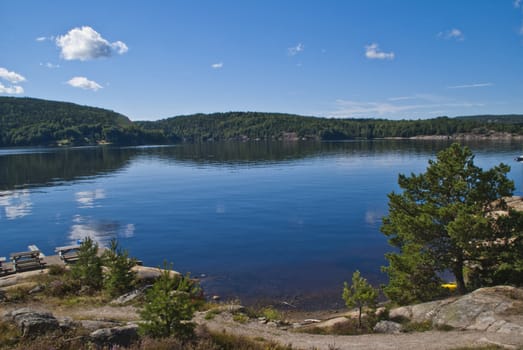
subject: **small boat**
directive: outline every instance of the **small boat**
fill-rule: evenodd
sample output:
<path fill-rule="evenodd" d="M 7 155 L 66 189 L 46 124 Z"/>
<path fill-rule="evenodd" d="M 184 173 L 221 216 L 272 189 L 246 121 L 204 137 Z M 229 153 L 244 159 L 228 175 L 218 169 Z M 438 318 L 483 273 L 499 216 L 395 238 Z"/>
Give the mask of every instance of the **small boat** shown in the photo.
<path fill-rule="evenodd" d="M 519 156 L 514 159 L 519 162 L 523 162 L 523 155 Z"/>

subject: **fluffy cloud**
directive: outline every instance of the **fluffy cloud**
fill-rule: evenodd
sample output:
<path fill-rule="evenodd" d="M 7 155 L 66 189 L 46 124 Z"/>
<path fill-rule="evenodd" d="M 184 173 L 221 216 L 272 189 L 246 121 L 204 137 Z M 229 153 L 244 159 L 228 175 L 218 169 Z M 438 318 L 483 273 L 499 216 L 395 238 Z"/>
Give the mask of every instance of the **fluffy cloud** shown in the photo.
<path fill-rule="evenodd" d="M 464 39 L 464 35 L 462 31 L 458 29 L 454 28 L 443 32 L 438 33 L 438 37 L 443 39 L 448 40 L 453 39 L 457 41 L 463 41 Z"/>
<path fill-rule="evenodd" d="M 210 66 L 214 69 L 219 69 L 223 67 L 223 63 L 221 62 L 217 63 L 215 63 Z"/>
<path fill-rule="evenodd" d="M 23 82 L 27 79 L 21 75 L 13 71 L 9 71 L 6 69 L 2 67 L 0 67 L 0 79 L 2 79 L 14 84 L 21 83 L 19 82 Z"/>
<path fill-rule="evenodd" d="M 74 77 L 66 83 L 73 87 L 96 91 L 102 88 L 103 87 L 94 81 L 90 80 L 85 77 Z"/>
<path fill-rule="evenodd" d="M 296 55 L 301 52 L 304 51 L 304 46 L 302 43 L 298 43 L 295 47 L 291 47 L 287 49 L 289 55 L 292 56 Z"/>
<path fill-rule="evenodd" d="M 11 94 L 21 94 L 25 91 L 24 90 L 21 86 L 4 86 L 1 82 L 0 85 L 0 93 Z"/>
<path fill-rule="evenodd" d="M 61 56 L 66 60 L 77 60 L 84 61 L 104 57 L 109 57 L 113 55 L 113 53 L 124 54 L 129 50 L 127 46 L 123 41 L 118 41 L 111 43 L 105 39 L 97 32 L 92 28 L 88 26 L 82 26 L 84 27 L 71 29 L 66 35 L 56 37 L 56 44 L 61 50 Z"/>
<path fill-rule="evenodd" d="M 366 46 L 365 47 L 366 51 L 365 52 L 365 56 L 369 59 L 391 60 L 392 60 L 396 57 L 395 56 L 394 52 L 383 52 L 379 50 L 379 48 L 378 44 L 374 43 L 371 44 Z"/>
<path fill-rule="evenodd" d="M 12 84 L 17 84 L 26 81 L 25 77 L 13 71 L 10 71 L 0 66 L 0 79 Z M 0 93 L 9 94 L 21 94 L 25 91 L 21 86 L 17 85 L 6 86 L 0 82 Z"/>

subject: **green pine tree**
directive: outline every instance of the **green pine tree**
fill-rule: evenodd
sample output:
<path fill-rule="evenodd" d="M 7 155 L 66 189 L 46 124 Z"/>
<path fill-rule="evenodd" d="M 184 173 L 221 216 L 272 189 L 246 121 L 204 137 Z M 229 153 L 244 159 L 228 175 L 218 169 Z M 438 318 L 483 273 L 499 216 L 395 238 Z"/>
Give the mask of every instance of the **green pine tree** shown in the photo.
<path fill-rule="evenodd" d="M 99 290 L 102 286 L 103 279 L 102 272 L 102 264 L 101 259 L 98 255 L 98 244 L 88 237 L 86 237 L 81 244 L 78 253 L 78 259 L 72 268 L 71 272 L 72 278 L 78 281 L 82 286 L 86 286 L 93 290 Z"/>
<path fill-rule="evenodd" d="M 194 325 L 191 321 L 194 313 L 201 303 L 202 299 L 202 294 L 198 284 L 190 279 L 189 275 L 185 276 L 175 275 L 171 272 L 172 264 L 169 268 L 165 262 L 164 268 L 160 276 L 155 282 L 151 289 L 147 292 L 145 304 L 140 314 L 143 321 L 140 325 L 141 332 L 146 335 L 159 338 L 173 336 L 183 340 L 191 339 L 194 335 Z"/>
<path fill-rule="evenodd" d="M 352 308 L 354 307 L 358 308 L 358 325 L 360 329 L 362 325 L 362 316 L 363 308 L 366 307 L 371 310 L 375 309 L 377 302 L 378 292 L 369 284 L 365 278 L 361 277 L 360 273 L 357 269 L 352 276 L 352 283 L 349 287 L 346 281 L 344 285 L 342 296 L 348 308 Z"/>
<path fill-rule="evenodd" d="M 507 165 L 501 164 L 485 171 L 474 165 L 472 151 L 455 143 L 448 148 L 438 153 L 437 160 L 431 160 L 425 173 L 407 176 L 401 174 L 398 181 L 403 193 L 389 193 L 389 215 L 383 219 L 382 232 L 389 237 L 389 243 L 398 250 L 386 255 L 389 265 L 383 269 L 389 274 L 390 282 L 384 289 L 385 294 L 392 300 L 402 304 L 409 302 L 430 300 L 440 292 L 440 280 L 438 276 L 447 271 L 453 273 L 459 293 L 465 293 L 468 288 L 465 279 L 465 272 L 471 268 L 481 270 L 489 264 L 496 255 L 493 242 L 511 237 L 516 234 L 515 220 L 508 220 L 513 224 L 499 225 L 499 218 L 491 214 L 492 210 L 506 207 L 502 197 L 511 195 L 515 185 L 506 177 L 510 169 Z M 498 259 L 494 265 L 500 265 Z"/>
<path fill-rule="evenodd" d="M 136 277 L 136 273 L 131 268 L 136 265 L 136 260 L 129 257 L 127 250 L 123 250 L 118 247 L 118 242 L 113 239 L 110 244 L 109 249 L 105 251 L 102 257 L 102 261 L 107 269 L 104 275 L 103 284 L 104 289 L 113 297 L 115 297 L 130 291 L 134 286 Z"/>

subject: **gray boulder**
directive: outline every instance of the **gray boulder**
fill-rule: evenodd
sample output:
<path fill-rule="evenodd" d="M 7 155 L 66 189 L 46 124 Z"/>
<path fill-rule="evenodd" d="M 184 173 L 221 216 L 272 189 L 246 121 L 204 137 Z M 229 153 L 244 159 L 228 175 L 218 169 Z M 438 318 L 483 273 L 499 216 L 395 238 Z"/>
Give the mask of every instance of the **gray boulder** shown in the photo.
<path fill-rule="evenodd" d="M 91 333 L 90 336 L 91 340 L 96 344 L 100 346 L 106 346 L 117 345 L 126 347 L 130 346 L 133 342 L 137 341 L 139 337 L 138 334 L 138 325 L 134 324 L 130 324 L 125 326 L 108 328 L 99 329 Z"/>
<path fill-rule="evenodd" d="M 390 318 L 406 318 L 413 322 L 420 322 L 429 321 L 435 326 L 446 326 L 462 330 L 476 330 L 499 333 L 523 335 L 523 289 L 507 286 L 498 286 L 478 289 L 465 295 L 444 300 L 402 307 L 391 310 Z"/>
<path fill-rule="evenodd" d="M 60 329 L 59 321 L 49 312 L 41 311 L 37 311 L 27 308 L 22 308 L 20 309 L 14 310 L 4 315 L 4 319 L 15 323 L 22 334 L 25 337 L 33 338 L 46 333 L 56 331 Z"/>
<path fill-rule="evenodd" d="M 152 285 L 147 285 L 143 287 L 142 288 L 136 289 L 128 293 L 124 294 L 113 300 L 111 302 L 112 305 L 123 305 L 128 303 L 134 300 L 141 298 L 145 296 L 146 291 L 152 287 Z"/>
<path fill-rule="evenodd" d="M 396 334 L 401 332 L 402 330 L 402 325 L 398 323 L 390 321 L 379 321 L 373 328 L 374 332 L 378 333 L 391 334 Z"/>

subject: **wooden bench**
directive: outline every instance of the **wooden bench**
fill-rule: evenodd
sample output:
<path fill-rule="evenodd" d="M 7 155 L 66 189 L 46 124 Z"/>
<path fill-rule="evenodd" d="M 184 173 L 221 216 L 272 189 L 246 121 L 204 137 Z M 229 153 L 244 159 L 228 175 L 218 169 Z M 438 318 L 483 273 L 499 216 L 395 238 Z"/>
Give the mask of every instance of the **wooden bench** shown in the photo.
<path fill-rule="evenodd" d="M 11 260 L 13 264 L 13 268 L 15 272 L 24 270 L 28 270 L 38 268 L 43 268 L 44 264 L 41 259 L 39 250 L 34 250 L 36 251 L 31 251 L 12 253 L 10 255 Z"/>
<path fill-rule="evenodd" d="M 78 257 L 80 245 L 70 245 L 72 246 L 67 246 L 59 247 L 55 248 L 55 251 L 64 262 L 74 262 L 78 260 Z"/>

